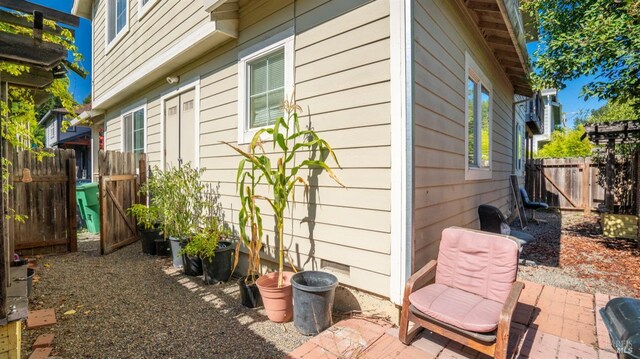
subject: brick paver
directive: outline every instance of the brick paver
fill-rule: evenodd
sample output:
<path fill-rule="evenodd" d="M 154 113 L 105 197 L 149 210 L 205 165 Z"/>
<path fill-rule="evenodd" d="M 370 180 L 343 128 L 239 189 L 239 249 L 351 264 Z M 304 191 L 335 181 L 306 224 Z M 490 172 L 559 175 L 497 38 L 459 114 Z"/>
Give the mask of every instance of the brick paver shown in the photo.
<path fill-rule="evenodd" d="M 601 318 L 596 312 L 609 300 L 609 296 L 586 294 L 529 282 L 525 282 L 525 289 L 521 295 L 513 320 L 510 333 L 509 352 L 515 354 L 517 358 L 541 359 L 568 358 L 595 359 L 611 359 L 615 358 L 608 335 Z M 338 323 L 289 354 L 288 359 L 296 359 L 348 357 L 372 359 L 383 358 L 487 358 L 487 356 L 432 332 L 425 330 L 418 334 L 409 346 L 403 345 L 398 339 L 398 329 L 385 322 L 360 319 L 350 319 Z"/>
<path fill-rule="evenodd" d="M 54 335 L 53 334 L 44 334 L 37 337 L 36 340 L 32 346 L 33 349 L 38 348 L 52 347 L 52 341 L 53 343 Z"/>
<path fill-rule="evenodd" d="M 42 327 L 56 324 L 56 318 L 54 309 L 43 309 L 45 310 L 30 311 L 28 312 L 27 323 L 27 328 L 30 329 L 38 328 Z"/>
<path fill-rule="evenodd" d="M 47 358 L 50 354 L 52 350 L 52 348 L 47 347 L 49 348 L 38 348 L 33 351 L 29 357 L 29 359 L 43 359 Z"/>

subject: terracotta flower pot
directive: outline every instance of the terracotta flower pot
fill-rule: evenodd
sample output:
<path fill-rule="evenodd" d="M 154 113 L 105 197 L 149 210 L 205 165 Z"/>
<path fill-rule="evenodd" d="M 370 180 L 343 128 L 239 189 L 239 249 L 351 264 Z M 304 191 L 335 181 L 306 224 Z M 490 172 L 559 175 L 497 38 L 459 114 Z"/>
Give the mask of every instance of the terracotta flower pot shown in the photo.
<path fill-rule="evenodd" d="M 278 272 L 273 272 L 261 276 L 256 282 L 259 289 L 268 318 L 272 321 L 279 323 L 291 321 L 293 314 L 292 292 L 291 279 L 293 272 L 283 272 L 283 287 L 278 288 Z"/>

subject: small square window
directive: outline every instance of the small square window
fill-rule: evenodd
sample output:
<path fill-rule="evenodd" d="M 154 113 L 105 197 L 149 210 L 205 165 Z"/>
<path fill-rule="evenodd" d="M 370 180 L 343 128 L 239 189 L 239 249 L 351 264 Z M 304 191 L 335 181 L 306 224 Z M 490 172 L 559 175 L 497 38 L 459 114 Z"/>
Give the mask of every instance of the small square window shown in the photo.
<path fill-rule="evenodd" d="M 492 95 L 491 84 L 467 52 L 466 57 L 466 93 L 465 100 L 466 104 L 465 109 L 465 125 L 466 129 L 465 140 L 466 156 L 467 160 L 466 167 L 465 178 L 469 180 L 478 179 L 491 179 L 492 122 Z"/>
<path fill-rule="evenodd" d="M 259 129 L 273 125 L 277 118 L 284 116 L 283 104 L 293 87 L 293 35 L 291 30 L 277 35 L 243 52 L 239 61 L 238 144 L 248 143 Z M 249 53 L 243 57 L 243 53 Z"/>

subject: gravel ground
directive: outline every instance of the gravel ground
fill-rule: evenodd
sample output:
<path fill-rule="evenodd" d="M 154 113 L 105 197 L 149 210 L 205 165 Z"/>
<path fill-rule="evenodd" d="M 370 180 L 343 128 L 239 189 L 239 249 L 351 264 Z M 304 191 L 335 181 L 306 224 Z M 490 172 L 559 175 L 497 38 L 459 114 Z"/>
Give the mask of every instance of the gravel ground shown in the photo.
<path fill-rule="evenodd" d="M 148 256 L 141 253 L 140 244 L 136 243 L 106 256 L 101 256 L 91 250 L 98 242 L 87 238 L 79 243 L 82 252 L 39 258 L 39 280 L 34 285 L 34 294 L 31 299 L 31 310 L 55 308 L 58 322 L 55 326 L 36 330 L 23 330 L 23 354 L 26 358 L 31 352 L 30 346 L 39 334 L 55 333 L 53 356 L 66 358 L 280 358 L 309 339 L 297 333 L 292 323 L 276 324 L 269 321 L 263 310 L 246 309 L 239 302 L 239 295 L 236 284 L 204 285 L 201 278 L 185 276 L 171 267 L 169 259 Z M 74 309 L 74 314 L 63 314 Z"/>
<path fill-rule="evenodd" d="M 531 222 L 525 231 L 536 237 L 536 241 L 525 249 L 525 254 L 529 260 L 536 262 L 537 266 L 520 266 L 519 275 L 521 279 L 587 293 L 603 293 L 616 296 L 625 296 L 640 297 L 640 277 L 637 270 L 640 265 L 640 251 L 633 241 L 622 239 L 610 239 L 602 236 L 597 216 L 583 216 L 582 213 L 549 211 L 539 212 L 535 216 L 549 222 L 537 224 Z M 513 228 L 519 228 L 519 221 L 515 221 Z"/>

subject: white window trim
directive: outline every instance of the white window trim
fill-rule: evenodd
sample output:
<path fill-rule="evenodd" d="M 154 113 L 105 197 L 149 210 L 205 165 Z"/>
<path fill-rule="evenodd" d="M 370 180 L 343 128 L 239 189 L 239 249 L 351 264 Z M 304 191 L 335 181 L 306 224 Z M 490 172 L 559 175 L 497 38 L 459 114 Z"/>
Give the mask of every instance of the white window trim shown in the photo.
<path fill-rule="evenodd" d="M 488 78 L 477 64 L 469 53 L 465 51 L 465 66 L 464 89 L 465 98 L 464 107 L 465 139 L 465 155 L 464 159 L 465 163 L 465 180 L 475 180 L 492 179 L 493 154 L 493 107 L 494 97 L 492 85 Z M 483 86 L 489 91 L 490 100 L 489 107 L 489 167 L 479 168 L 469 166 L 468 159 L 469 154 L 468 147 L 468 115 L 469 117 L 468 108 L 467 83 L 469 76 L 469 70 L 470 68 L 479 76 Z"/>
<path fill-rule="evenodd" d="M 105 55 L 109 53 L 111 49 L 117 45 L 126 35 L 129 31 L 129 25 L 130 21 L 129 16 L 129 0 L 125 0 L 126 2 L 125 11 L 126 9 L 126 16 L 125 14 L 126 22 L 125 27 L 117 34 L 110 43 L 108 38 L 109 32 L 109 18 L 110 14 L 109 5 L 109 1 L 104 2 L 106 7 L 105 28 Z"/>
<path fill-rule="evenodd" d="M 191 90 L 194 90 L 194 107 L 195 115 L 194 138 L 194 147 L 195 164 L 196 168 L 200 168 L 200 163 L 201 161 L 200 154 L 200 77 L 199 76 L 194 79 L 187 80 L 184 85 L 174 87 L 168 91 L 162 93 L 160 100 L 160 111 L 161 115 L 160 126 L 160 150 L 161 154 L 160 163 L 160 168 L 165 169 L 165 127 L 166 117 L 165 104 L 167 100 L 171 98 Z"/>
<path fill-rule="evenodd" d="M 138 17 L 137 15 L 138 20 L 141 20 L 158 2 L 159 4 L 159 0 L 149 0 L 149 2 L 148 3 L 144 5 L 142 4 L 142 0 L 138 0 Z"/>
<path fill-rule="evenodd" d="M 239 145 L 249 143 L 260 128 L 249 128 L 248 113 L 249 102 L 247 100 L 249 91 L 248 88 L 248 82 L 247 67 L 249 62 L 266 55 L 279 49 L 284 47 L 284 64 L 285 68 L 284 97 L 286 99 L 290 98 L 294 85 L 294 32 L 292 27 L 272 37 L 258 43 L 240 52 L 238 63 L 238 136 L 237 141 Z"/>
<path fill-rule="evenodd" d="M 130 113 L 133 117 L 133 113 L 143 109 L 143 131 L 144 145 L 143 149 L 144 153 L 147 153 L 147 102 L 146 98 L 140 101 L 139 101 L 134 104 L 124 108 L 121 112 L 120 119 L 121 143 L 120 142 L 121 151 L 124 152 L 126 151 L 125 146 L 125 124 L 124 117 Z M 133 138 L 132 140 L 132 145 L 134 145 Z M 133 130 L 132 133 L 133 136 Z M 106 149 L 106 143 L 105 146 Z"/>

